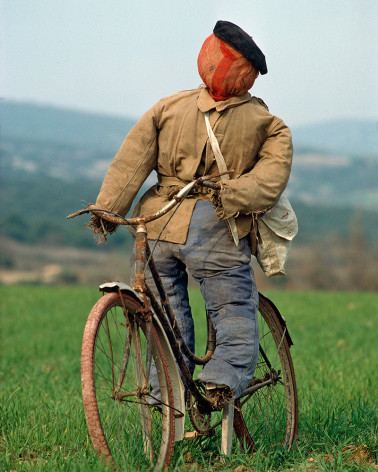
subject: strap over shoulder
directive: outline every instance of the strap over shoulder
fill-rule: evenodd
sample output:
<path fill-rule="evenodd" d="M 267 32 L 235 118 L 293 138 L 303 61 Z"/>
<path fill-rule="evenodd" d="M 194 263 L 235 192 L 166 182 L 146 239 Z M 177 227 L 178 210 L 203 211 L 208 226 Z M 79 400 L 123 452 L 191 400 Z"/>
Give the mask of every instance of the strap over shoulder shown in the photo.
<path fill-rule="evenodd" d="M 204 112 L 206 126 L 210 142 L 217 164 L 220 173 L 228 171 L 227 166 L 223 156 L 220 149 L 218 141 L 210 125 L 209 112 Z M 239 242 L 238 230 L 236 225 L 235 218 L 231 217 L 226 220 L 236 246 L 238 246 Z M 226 180 L 230 178 L 228 174 L 221 175 L 221 180 Z"/>

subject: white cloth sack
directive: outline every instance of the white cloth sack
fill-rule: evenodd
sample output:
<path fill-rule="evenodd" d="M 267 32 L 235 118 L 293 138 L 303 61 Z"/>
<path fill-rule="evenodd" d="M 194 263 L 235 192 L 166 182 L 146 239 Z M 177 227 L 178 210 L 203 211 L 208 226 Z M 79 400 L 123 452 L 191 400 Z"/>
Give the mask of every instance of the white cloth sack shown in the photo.
<path fill-rule="evenodd" d="M 285 266 L 291 246 L 292 240 L 296 235 L 298 231 L 298 225 L 295 213 L 286 194 L 284 192 L 274 207 L 257 219 L 258 229 L 257 261 L 267 277 L 275 275 L 286 275 L 285 270 Z"/>

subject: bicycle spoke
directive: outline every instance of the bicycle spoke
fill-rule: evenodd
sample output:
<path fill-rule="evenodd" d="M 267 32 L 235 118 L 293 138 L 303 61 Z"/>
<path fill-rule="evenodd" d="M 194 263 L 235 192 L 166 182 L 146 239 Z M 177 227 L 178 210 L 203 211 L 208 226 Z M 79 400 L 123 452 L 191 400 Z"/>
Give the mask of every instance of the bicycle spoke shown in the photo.
<path fill-rule="evenodd" d="M 131 351 L 131 348 L 130 337 L 126 337 L 125 339 L 124 354 L 122 365 L 122 367 L 120 371 L 119 377 L 117 381 L 117 388 L 118 392 L 120 390 L 125 377 L 125 374 L 127 369 Z"/>
<path fill-rule="evenodd" d="M 113 370 L 112 362 L 114 363 L 114 367 L 115 365 L 120 371 L 120 368 L 116 363 L 112 361 L 111 357 L 105 352 L 105 347 L 104 349 L 102 341 L 100 338 L 99 341 L 101 344 L 101 349 L 98 345 L 98 347 L 104 355 L 107 358 L 110 369 Z"/>

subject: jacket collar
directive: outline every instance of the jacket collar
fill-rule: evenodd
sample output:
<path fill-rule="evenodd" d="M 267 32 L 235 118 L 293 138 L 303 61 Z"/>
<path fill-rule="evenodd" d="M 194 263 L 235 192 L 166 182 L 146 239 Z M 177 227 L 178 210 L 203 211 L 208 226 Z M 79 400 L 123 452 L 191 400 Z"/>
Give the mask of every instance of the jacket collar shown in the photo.
<path fill-rule="evenodd" d="M 198 98 L 198 107 L 202 112 L 206 112 L 215 109 L 220 112 L 229 108 L 237 106 L 250 100 L 251 96 L 248 92 L 240 96 L 235 96 L 229 99 L 222 101 L 215 101 L 210 95 L 207 88 L 203 87 L 200 91 Z"/>

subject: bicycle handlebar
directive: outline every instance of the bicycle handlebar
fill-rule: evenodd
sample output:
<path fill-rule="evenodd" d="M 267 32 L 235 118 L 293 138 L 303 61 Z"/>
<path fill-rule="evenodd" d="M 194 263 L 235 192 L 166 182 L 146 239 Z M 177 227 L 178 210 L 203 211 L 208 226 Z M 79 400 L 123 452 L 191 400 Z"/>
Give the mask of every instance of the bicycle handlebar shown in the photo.
<path fill-rule="evenodd" d="M 219 190 L 220 186 L 218 182 L 213 182 L 210 180 L 226 174 L 229 174 L 234 171 L 229 171 L 214 175 L 203 176 L 189 183 L 179 190 L 176 194 L 172 195 L 171 201 L 155 213 L 150 215 L 137 217 L 138 218 L 125 218 L 111 211 L 98 208 L 93 204 L 90 204 L 85 208 L 67 216 L 66 218 L 70 219 L 83 214 L 89 213 L 93 213 L 110 222 L 119 225 L 131 225 L 133 226 L 150 222 L 163 216 L 182 200 L 187 197 L 190 192 L 196 187 L 203 186 L 215 190 Z"/>

